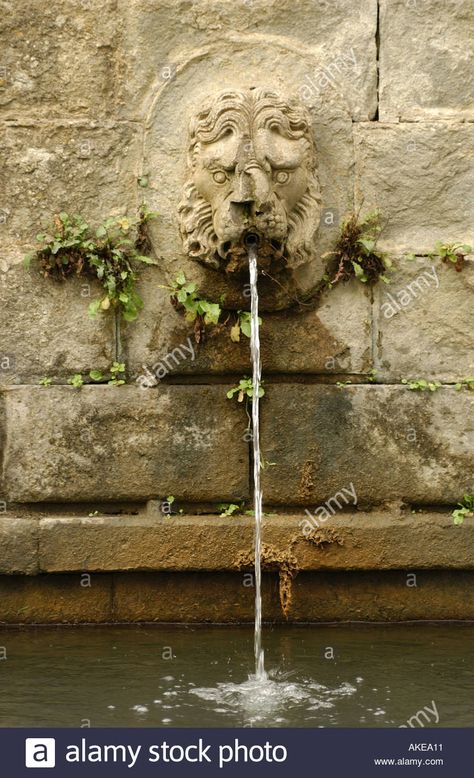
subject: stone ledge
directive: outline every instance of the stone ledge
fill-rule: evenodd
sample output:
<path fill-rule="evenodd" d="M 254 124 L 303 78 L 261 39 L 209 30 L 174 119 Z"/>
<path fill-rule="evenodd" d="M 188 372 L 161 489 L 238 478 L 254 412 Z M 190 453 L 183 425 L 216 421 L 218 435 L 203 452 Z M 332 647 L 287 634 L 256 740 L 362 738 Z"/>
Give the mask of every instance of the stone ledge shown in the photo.
<path fill-rule="evenodd" d="M 34 520 L 15 518 L 0 517 L 0 574 L 12 575 L 19 573 L 29 575 L 38 573 L 39 522 Z"/>
<path fill-rule="evenodd" d="M 0 576 L 0 626 L 21 624 L 183 623 L 252 623 L 254 615 L 254 591 L 238 573 L 198 572 L 180 573 L 91 574 L 90 579 L 81 575 Z M 416 572 L 416 582 L 408 584 L 406 570 L 391 570 L 383 572 L 301 572 L 291 583 L 291 602 L 287 613 L 289 622 L 377 622 L 427 620 L 474 620 L 474 571 L 436 570 Z M 278 623 L 286 620 L 281 608 L 277 574 L 264 574 L 262 578 L 262 598 L 264 621 Z"/>
<path fill-rule="evenodd" d="M 39 571 L 44 572 L 182 571 L 230 571 L 239 569 L 242 556 L 251 561 L 253 545 L 253 519 L 249 517 L 224 518 L 215 516 L 191 516 L 153 518 L 138 517 L 48 518 L 39 520 Z M 268 517 L 263 522 L 263 542 L 282 562 L 291 555 L 299 570 L 371 570 L 441 568 L 460 569 L 474 569 L 474 521 L 466 520 L 463 527 L 454 526 L 450 514 L 410 514 L 406 516 L 380 513 L 359 513 L 334 516 L 307 540 L 303 534 L 303 522 L 308 517 L 303 512 L 299 515 Z"/>

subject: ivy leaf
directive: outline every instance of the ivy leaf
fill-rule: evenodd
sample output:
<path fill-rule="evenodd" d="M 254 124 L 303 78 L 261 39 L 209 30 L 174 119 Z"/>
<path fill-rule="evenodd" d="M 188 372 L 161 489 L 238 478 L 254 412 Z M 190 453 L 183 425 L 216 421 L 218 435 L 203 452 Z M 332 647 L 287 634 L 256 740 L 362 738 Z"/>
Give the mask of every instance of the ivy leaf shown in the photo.
<path fill-rule="evenodd" d="M 352 265 L 354 269 L 355 275 L 357 279 L 364 283 L 368 280 L 362 268 L 357 262 L 353 261 L 352 260 Z"/>
<path fill-rule="evenodd" d="M 205 315 L 204 320 L 206 324 L 216 324 L 218 323 L 221 311 L 219 304 L 208 304 L 208 309 Z"/>
<path fill-rule="evenodd" d="M 99 311 L 101 303 L 101 299 L 93 301 L 89 304 L 88 309 L 88 314 L 90 318 L 94 319 L 97 315 Z"/>
<path fill-rule="evenodd" d="M 368 239 L 359 238 L 358 243 L 364 247 L 367 251 L 369 253 L 373 252 L 373 251 L 375 247 L 375 241 Z"/>
<path fill-rule="evenodd" d="M 138 310 L 135 308 L 126 308 L 123 312 L 123 316 L 124 320 L 130 322 L 135 321 L 138 315 Z"/>

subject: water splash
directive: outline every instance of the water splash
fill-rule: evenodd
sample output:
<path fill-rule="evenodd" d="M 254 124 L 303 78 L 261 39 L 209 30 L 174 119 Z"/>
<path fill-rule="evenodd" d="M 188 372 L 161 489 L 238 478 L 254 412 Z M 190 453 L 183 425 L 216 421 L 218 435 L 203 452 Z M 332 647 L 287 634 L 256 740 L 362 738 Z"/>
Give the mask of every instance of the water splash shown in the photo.
<path fill-rule="evenodd" d="M 214 705 L 213 712 L 225 713 L 227 717 L 239 717 L 246 725 L 257 726 L 288 726 L 297 710 L 303 714 L 305 721 L 317 722 L 323 720 L 323 713 L 327 712 L 324 721 L 328 721 L 328 712 L 337 710 L 341 700 L 353 696 L 357 690 L 353 684 L 341 681 L 337 686 L 330 687 L 308 678 L 291 678 L 285 673 L 275 669 L 270 671 L 264 680 L 252 676 L 242 683 L 223 682 L 212 688 L 195 688 L 189 691 L 206 702 Z"/>
<path fill-rule="evenodd" d="M 252 379 L 253 386 L 252 407 L 253 472 L 254 476 L 254 518 L 255 522 L 254 533 L 255 581 L 255 630 L 254 635 L 255 675 L 257 680 L 265 680 L 267 676 L 264 667 L 264 652 L 262 648 L 262 612 L 261 589 L 261 532 L 262 510 L 261 469 L 259 426 L 259 395 L 261 380 L 260 344 L 258 314 L 258 282 L 257 251 L 258 239 L 247 241 L 248 250 L 251 296 L 251 337 L 250 341 L 252 365 L 253 370 Z"/>

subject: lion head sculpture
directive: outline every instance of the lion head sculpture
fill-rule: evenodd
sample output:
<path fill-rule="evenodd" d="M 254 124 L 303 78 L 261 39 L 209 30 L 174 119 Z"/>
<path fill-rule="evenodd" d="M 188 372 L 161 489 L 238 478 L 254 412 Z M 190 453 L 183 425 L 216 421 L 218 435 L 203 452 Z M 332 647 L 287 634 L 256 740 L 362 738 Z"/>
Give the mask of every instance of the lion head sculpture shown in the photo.
<path fill-rule="evenodd" d="M 242 91 L 225 91 L 211 98 L 191 120 L 188 154 L 188 176 L 179 210 L 180 229 L 187 256 L 211 268 L 235 274 L 247 266 L 246 236 L 251 232 L 259 237 L 259 264 L 276 271 L 295 268 L 314 259 L 314 236 L 320 220 L 320 200 L 315 148 L 311 130 L 311 121 L 306 109 L 295 100 L 287 100 L 267 88 L 255 88 Z"/>

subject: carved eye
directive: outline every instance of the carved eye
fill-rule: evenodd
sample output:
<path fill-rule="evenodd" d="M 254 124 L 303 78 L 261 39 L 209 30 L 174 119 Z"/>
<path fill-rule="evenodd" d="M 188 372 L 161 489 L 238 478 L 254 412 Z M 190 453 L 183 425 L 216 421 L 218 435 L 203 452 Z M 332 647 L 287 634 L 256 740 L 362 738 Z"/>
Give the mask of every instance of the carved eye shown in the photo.
<path fill-rule="evenodd" d="M 227 177 L 224 171 L 220 170 L 219 170 L 213 173 L 213 179 L 216 183 L 220 184 L 224 183 L 227 179 Z"/>
<path fill-rule="evenodd" d="M 281 170 L 276 173 L 275 178 L 276 182 L 280 184 L 284 184 L 287 183 L 290 177 L 288 172 L 284 171 L 285 170 Z"/>

